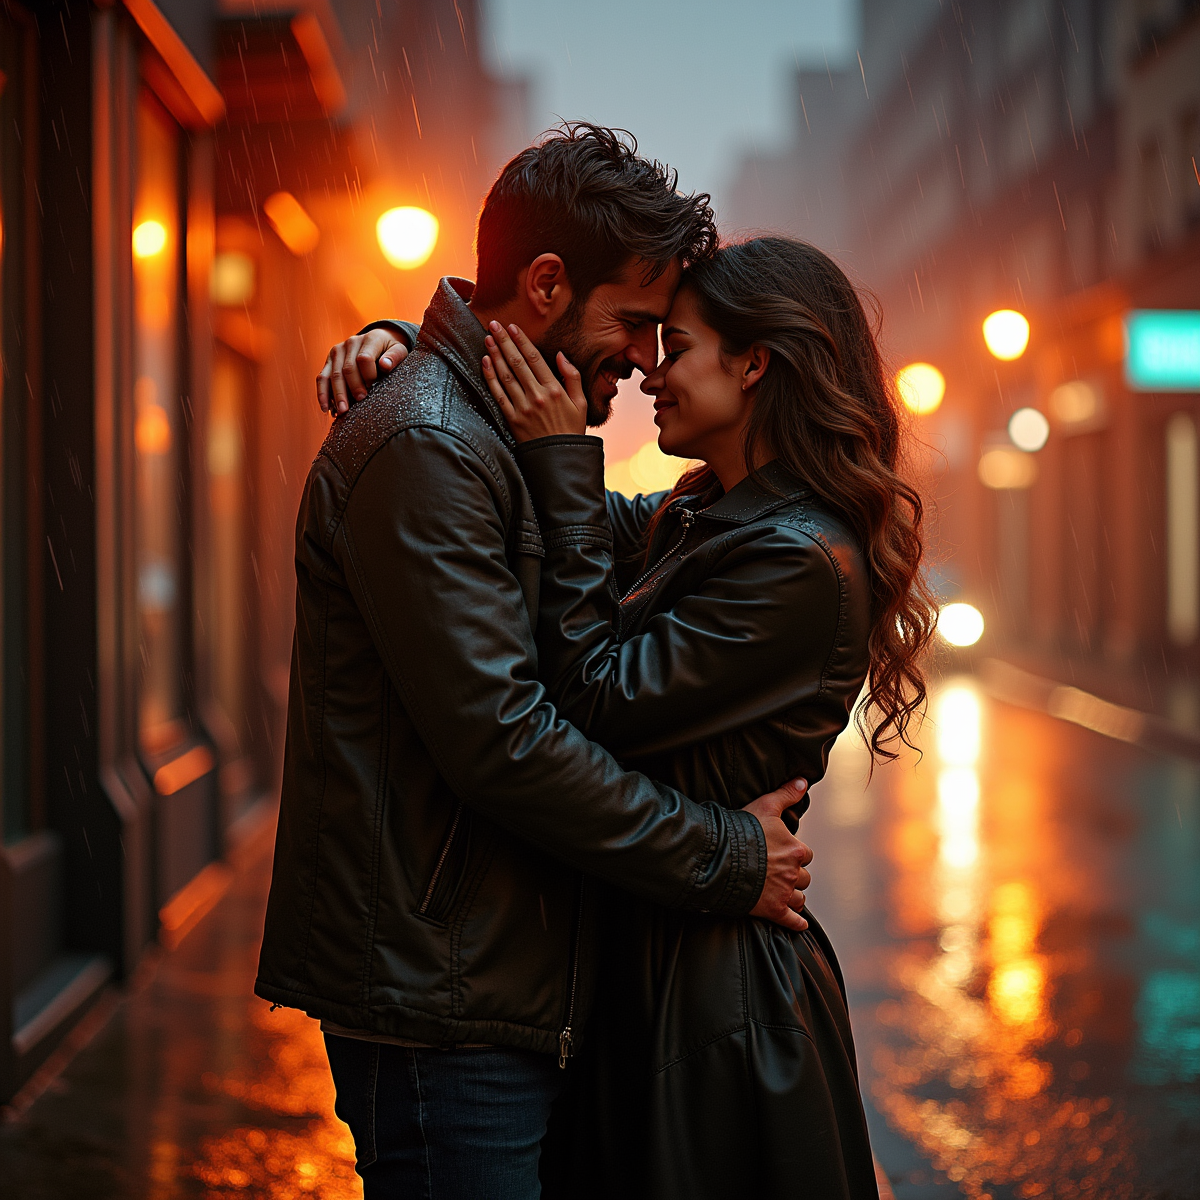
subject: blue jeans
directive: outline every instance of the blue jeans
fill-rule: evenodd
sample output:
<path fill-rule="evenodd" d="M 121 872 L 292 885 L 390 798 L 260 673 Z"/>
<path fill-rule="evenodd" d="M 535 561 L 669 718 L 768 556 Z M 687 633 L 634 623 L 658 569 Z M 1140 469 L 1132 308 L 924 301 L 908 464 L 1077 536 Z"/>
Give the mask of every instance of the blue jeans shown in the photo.
<path fill-rule="evenodd" d="M 563 1075 L 554 1056 L 504 1048 L 413 1049 L 327 1034 L 325 1044 L 336 1088 L 335 1112 L 350 1127 L 355 1142 L 358 1172 L 364 1183 L 364 1200 L 537 1200 L 541 1192 L 538 1176 L 540 1145 Z"/>

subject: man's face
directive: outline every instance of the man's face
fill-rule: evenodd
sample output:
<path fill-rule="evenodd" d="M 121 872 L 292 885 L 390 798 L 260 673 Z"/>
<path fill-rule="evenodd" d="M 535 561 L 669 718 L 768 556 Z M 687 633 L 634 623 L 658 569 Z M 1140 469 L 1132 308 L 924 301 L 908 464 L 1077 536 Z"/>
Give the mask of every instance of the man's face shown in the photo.
<path fill-rule="evenodd" d="M 582 304 L 574 303 L 546 332 L 538 347 L 550 364 L 560 349 L 581 373 L 588 402 L 587 422 L 593 427 L 607 422 L 619 380 L 629 377 L 635 368 L 650 376 L 656 368 L 658 357 L 658 328 L 669 311 L 682 274 L 678 261 L 651 282 L 644 283 L 645 262 L 633 258 L 613 281 L 597 286 Z"/>

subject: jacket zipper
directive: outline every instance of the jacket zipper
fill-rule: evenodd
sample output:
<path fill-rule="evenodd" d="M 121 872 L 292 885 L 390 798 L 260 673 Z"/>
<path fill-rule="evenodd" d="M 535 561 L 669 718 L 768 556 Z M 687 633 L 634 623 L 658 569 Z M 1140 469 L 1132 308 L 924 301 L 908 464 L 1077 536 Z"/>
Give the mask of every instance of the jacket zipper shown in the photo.
<path fill-rule="evenodd" d="M 634 582 L 627 590 L 624 599 L 629 598 L 661 569 L 663 565 L 677 553 L 686 539 L 695 521 L 696 514 L 686 509 L 678 509 L 682 526 L 682 532 L 679 537 L 663 555 Z"/>
<path fill-rule="evenodd" d="M 564 1026 L 559 1035 L 559 1068 L 565 1070 L 567 1063 L 573 1052 L 573 1023 L 578 982 L 579 960 L 579 945 L 582 921 L 583 897 L 584 884 L 581 878 L 578 893 L 571 947 L 570 978 L 567 1013 Z"/>
<path fill-rule="evenodd" d="M 463 807 L 461 801 L 456 807 L 448 835 L 444 842 L 423 898 L 417 910 L 417 914 L 425 915 L 429 907 L 436 887 L 443 870 L 460 823 Z"/>

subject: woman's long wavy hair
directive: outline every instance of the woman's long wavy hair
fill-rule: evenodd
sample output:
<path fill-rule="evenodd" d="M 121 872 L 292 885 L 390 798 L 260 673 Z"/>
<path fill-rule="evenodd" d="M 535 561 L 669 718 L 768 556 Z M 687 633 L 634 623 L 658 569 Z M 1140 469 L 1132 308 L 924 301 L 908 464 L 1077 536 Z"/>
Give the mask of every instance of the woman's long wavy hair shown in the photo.
<path fill-rule="evenodd" d="M 868 567 L 872 598 L 868 677 L 856 722 L 876 761 L 897 758 L 899 743 L 911 747 L 910 726 L 925 704 L 926 688 L 921 660 L 933 634 L 937 610 L 921 572 L 923 501 L 905 473 L 902 413 L 858 293 L 837 264 L 814 246 L 781 237 L 766 236 L 722 247 L 714 256 L 697 262 L 685 274 L 682 285 L 695 297 L 702 319 L 720 336 L 723 353 L 733 358 L 758 345 L 771 350 L 745 433 L 746 462 L 779 459 L 847 524 L 860 543 Z M 682 476 L 667 503 L 683 495 L 717 499 L 721 488 L 712 469 L 702 465 Z"/>

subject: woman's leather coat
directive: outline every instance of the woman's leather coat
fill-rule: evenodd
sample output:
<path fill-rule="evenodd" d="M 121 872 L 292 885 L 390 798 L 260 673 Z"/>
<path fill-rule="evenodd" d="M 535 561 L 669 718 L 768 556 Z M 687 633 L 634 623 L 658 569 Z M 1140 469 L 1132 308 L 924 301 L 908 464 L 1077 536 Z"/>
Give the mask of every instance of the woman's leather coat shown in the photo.
<path fill-rule="evenodd" d="M 645 527 L 663 496 L 630 500 L 610 494 L 606 511 L 598 439 L 555 436 L 519 446 L 518 458 L 537 509 L 545 543 L 538 635 L 540 673 L 565 714 L 624 762 L 700 798 L 735 809 L 790 778 L 822 779 L 830 746 L 846 726 L 867 671 L 870 596 L 862 554 L 848 530 L 776 462 L 702 511 L 685 497 L 671 505 L 645 554 Z M 671 912 L 614 891 L 604 903 L 607 928 L 593 1034 L 569 1103 L 546 1147 L 547 1197 L 643 1196 L 650 1200 L 738 1200 L 742 1197 L 872 1199 L 877 1193 L 841 979 L 832 949 L 817 924 L 798 936 L 761 921 Z M 578 463 L 591 443 L 591 477 Z"/>

